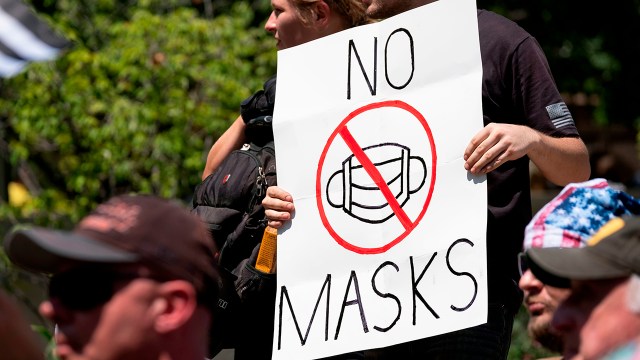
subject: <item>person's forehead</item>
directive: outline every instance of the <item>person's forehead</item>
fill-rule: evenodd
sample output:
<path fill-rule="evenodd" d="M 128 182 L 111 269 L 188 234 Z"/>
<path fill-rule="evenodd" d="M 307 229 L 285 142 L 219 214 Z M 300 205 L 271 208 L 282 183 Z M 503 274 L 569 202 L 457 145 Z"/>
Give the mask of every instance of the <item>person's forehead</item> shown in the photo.
<path fill-rule="evenodd" d="M 280 7 L 289 6 L 293 6 L 293 1 L 291 0 L 271 0 L 271 3 L 272 7 Z"/>

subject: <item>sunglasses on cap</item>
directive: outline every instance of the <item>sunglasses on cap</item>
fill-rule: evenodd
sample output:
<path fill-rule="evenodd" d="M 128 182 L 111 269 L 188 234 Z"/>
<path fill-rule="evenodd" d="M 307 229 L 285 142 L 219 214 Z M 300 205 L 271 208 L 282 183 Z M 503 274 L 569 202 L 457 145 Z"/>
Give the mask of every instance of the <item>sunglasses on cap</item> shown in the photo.
<path fill-rule="evenodd" d="M 517 258 L 518 260 L 518 268 L 520 276 L 523 276 L 526 271 L 529 270 L 529 266 L 526 254 L 524 252 L 520 252 L 522 253 L 519 253 Z"/>
<path fill-rule="evenodd" d="M 106 303 L 112 298 L 117 289 L 117 285 L 139 278 L 145 278 L 157 280 L 149 276 L 144 276 L 135 272 L 119 272 L 105 269 L 99 270 L 85 269 L 81 268 L 57 274 L 51 277 L 49 285 L 49 299 L 55 299 L 61 303 L 64 307 L 71 310 L 82 311 L 90 310 Z"/>

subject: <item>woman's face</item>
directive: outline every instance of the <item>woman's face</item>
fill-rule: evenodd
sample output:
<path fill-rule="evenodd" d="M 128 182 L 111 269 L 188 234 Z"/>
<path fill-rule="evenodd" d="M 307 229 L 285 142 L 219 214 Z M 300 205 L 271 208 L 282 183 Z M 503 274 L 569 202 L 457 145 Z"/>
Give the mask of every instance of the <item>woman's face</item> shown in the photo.
<path fill-rule="evenodd" d="M 320 31 L 312 25 L 305 25 L 300 18 L 294 6 L 290 0 L 271 0 L 273 10 L 265 26 L 265 30 L 273 34 L 277 42 L 277 49 L 282 50 L 314 40 L 320 37 Z"/>

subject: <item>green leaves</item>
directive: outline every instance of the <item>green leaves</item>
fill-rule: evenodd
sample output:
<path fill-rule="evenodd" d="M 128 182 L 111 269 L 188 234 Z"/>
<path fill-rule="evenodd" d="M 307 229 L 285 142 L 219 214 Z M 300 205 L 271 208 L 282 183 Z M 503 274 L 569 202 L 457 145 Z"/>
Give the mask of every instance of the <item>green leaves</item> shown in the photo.
<path fill-rule="evenodd" d="M 31 65 L 23 74 L 8 80 L 0 90 L 0 121 L 7 122 L 10 159 L 14 167 L 27 166 L 33 171 L 39 189 L 30 205 L 29 219 L 36 222 L 54 223 L 60 218 L 76 220 L 100 202 L 116 194 L 131 192 L 153 193 L 167 197 L 188 199 L 200 178 L 209 146 L 238 116 L 240 102 L 263 85 L 264 80 L 275 72 L 275 52 L 272 41 L 262 28 L 252 28 L 253 11 L 245 2 L 236 2 L 227 14 L 210 20 L 202 18 L 195 9 L 180 6 L 165 13 L 142 5 L 129 7 L 120 18 L 107 18 L 103 12 L 118 3 L 105 0 L 91 5 L 81 13 L 87 22 L 79 22 L 79 11 L 53 14 L 63 24 L 75 24 L 71 37 L 82 40 L 55 63 Z M 59 7 L 67 10 L 64 0 Z M 91 35 L 101 29 L 104 33 Z M 19 217 L 25 215 L 14 209 Z"/>

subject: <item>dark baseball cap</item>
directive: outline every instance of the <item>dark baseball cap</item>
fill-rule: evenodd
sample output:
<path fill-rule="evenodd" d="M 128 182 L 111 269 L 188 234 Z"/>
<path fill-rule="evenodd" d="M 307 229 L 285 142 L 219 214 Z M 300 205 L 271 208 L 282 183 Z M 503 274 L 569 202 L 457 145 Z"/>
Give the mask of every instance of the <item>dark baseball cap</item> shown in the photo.
<path fill-rule="evenodd" d="M 620 217 L 614 218 L 608 222 L 588 240 L 586 248 L 533 248 L 526 251 L 533 274 L 543 282 L 549 285 L 561 287 L 569 287 L 569 280 L 597 280 L 618 278 L 640 273 L 640 217 L 635 216 L 631 217 Z"/>
<path fill-rule="evenodd" d="M 37 227 L 18 227 L 8 234 L 4 242 L 5 251 L 13 263 L 30 271 L 51 274 L 62 271 L 69 265 L 86 263 L 99 264 L 119 264 L 142 263 L 158 269 L 168 276 L 186 280 L 192 283 L 197 291 L 213 295 L 217 293 L 217 289 L 210 289 L 220 282 L 215 259 L 216 247 L 203 223 L 178 204 L 158 197 L 146 195 L 127 195 L 115 197 L 100 205 L 91 213 L 82 219 L 72 231 L 61 231 Z"/>

